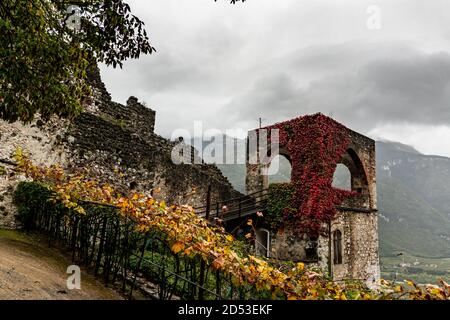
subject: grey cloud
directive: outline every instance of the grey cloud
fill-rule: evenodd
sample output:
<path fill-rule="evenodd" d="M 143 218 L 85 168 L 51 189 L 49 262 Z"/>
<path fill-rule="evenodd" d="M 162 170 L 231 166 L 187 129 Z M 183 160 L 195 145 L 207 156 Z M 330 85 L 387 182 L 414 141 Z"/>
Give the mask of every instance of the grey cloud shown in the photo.
<path fill-rule="evenodd" d="M 195 120 L 203 120 L 205 127 L 252 129 L 261 116 L 266 124 L 320 111 L 357 130 L 367 133 L 387 122 L 432 125 L 450 123 L 449 107 L 449 55 L 439 50 L 450 52 L 447 11 L 449 0 L 424 1 L 420 0 L 376 0 L 383 13 L 383 29 L 375 32 L 368 31 L 365 25 L 367 6 L 374 3 L 369 0 L 328 0 L 307 2 L 295 0 L 248 0 L 245 5 L 231 6 L 227 2 L 164 0 L 128 0 L 136 14 L 145 21 L 153 43 L 159 51 L 154 55 L 127 62 L 123 70 L 102 69 L 103 77 L 115 100 L 123 102 L 133 94 L 157 111 L 156 132 L 168 136 L 176 128 L 191 129 Z"/>
<path fill-rule="evenodd" d="M 224 109 L 231 110 L 237 109 L 241 110 L 237 116 L 249 120 L 259 116 L 277 121 L 307 113 L 320 112 L 331 114 L 338 120 L 358 130 L 367 132 L 382 123 L 408 122 L 418 124 L 450 124 L 450 55 L 446 53 L 427 54 L 410 49 L 409 51 L 403 50 L 402 55 L 395 54 L 389 55 L 389 50 L 380 50 L 386 54 L 383 58 L 379 53 L 373 57 L 365 54 L 358 59 L 354 50 L 349 50 L 348 59 L 342 50 L 334 57 L 326 47 L 322 47 L 325 53 L 313 55 L 313 62 L 309 56 L 297 58 L 298 66 L 291 65 L 290 73 L 275 73 L 267 77 L 256 80 L 252 88 L 240 96 L 233 99 Z M 304 85 L 298 85 L 295 79 L 295 75 L 302 72 L 305 60 L 321 66 L 321 58 L 326 58 L 329 68 L 326 75 L 318 76 L 316 80 Z M 240 121 L 236 117 L 229 121 Z M 347 68 L 341 68 L 342 63 Z"/>
<path fill-rule="evenodd" d="M 380 119 L 384 120 L 405 121 L 418 124 L 450 124 L 450 55 L 446 53 L 440 53 L 394 61 L 388 60 L 374 62 L 363 71 L 361 80 L 373 89 L 371 93 L 367 98 L 369 105 L 378 109 L 383 115 Z"/>

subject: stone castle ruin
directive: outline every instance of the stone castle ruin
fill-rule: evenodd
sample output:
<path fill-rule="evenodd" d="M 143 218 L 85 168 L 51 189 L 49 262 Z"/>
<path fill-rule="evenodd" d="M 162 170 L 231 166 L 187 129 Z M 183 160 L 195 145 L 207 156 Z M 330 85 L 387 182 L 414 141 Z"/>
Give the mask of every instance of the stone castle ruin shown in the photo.
<path fill-rule="evenodd" d="M 288 226 L 278 230 L 272 230 L 260 229 L 258 243 L 268 244 L 262 250 L 264 255 L 275 256 L 279 259 L 286 260 L 303 261 L 319 267 L 323 270 L 327 270 L 334 280 L 343 281 L 349 279 L 367 280 L 369 285 L 376 282 L 380 277 L 378 238 L 375 151 L 375 141 L 365 136 L 344 127 L 344 134 L 349 141 L 348 148 L 338 163 L 347 167 L 351 175 L 351 190 L 357 195 L 347 199 L 336 208 L 337 213 L 333 220 L 323 227 L 328 230 L 327 235 L 322 235 L 315 239 L 306 239 L 297 237 Z M 268 189 L 269 181 L 267 173 L 271 162 L 277 154 L 273 154 L 268 161 L 260 161 L 256 164 L 247 163 L 246 189 L 248 194 L 254 194 Z M 293 158 L 286 146 L 281 143 L 279 147 L 279 154 L 287 159 L 291 164 L 292 168 L 305 165 L 301 163 L 293 163 Z M 259 148 L 248 149 L 247 159 L 262 157 Z M 280 127 L 291 126 L 290 120 L 276 125 Z M 259 130 L 249 131 L 249 136 L 259 136 Z M 294 176 L 290 183 L 295 183 Z"/>
<path fill-rule="evenodd" d="M 100 181 L 112 184 L 124 195 L 135 190 L 150 194 L 171 204 L 186 204 L 196 207 L 204 206 L 208 195 L 211 207 L 217 216 L 223 204 L 227 204 L 229 199 L 238 199 L 234 216 L 227 224 L 234 227 L 265 208 L 256 208 L 254 204 L 259 202 L 254 195 L 268 188 L 268 178 L 265 174 L 267 164 L 247 165 L 247 196 L 237 192 L 216 166 L 198 161 L 174 165 L 171 157 L 173 149 L 180 141 L 171 141 L 154 133 L 156 112 L 142 105 L 136 97 L 130 97 L 125 105 L 113 102 L 101 79 L 98 67 L 89 74 L 94 96 L 81 115 L 72 120 L 53 119 L 45 123 L 39 119 L 30 124 L 0 122 L 0 169 L 10 166 L 15 150 L 20 147 L 27 151 L 35 163 L 48 166 L 57 163 L 70 170 L 85 168 Z M 298 238 L 287 229 L 282 231 L 259 229 L 257 236 L 259 243 L 267 244 L 260 253 L 270 257 L 274 252 L 279 259 L 298 261 L 308 261 L 329 272 L 335 280 L 356 279 L 379 279 L 375 157 L 375 144 L 372 140 L 347 128 L 350 145 L 340 162 L 348 168 L 351 174 L 351 188 L 360 195 L 348 200 L 339 207 L 337 217 L 330 223 L 328 236 L 321 236 L 313 241 Z M 3 173 L 0 177 L 0 228 L 20 228 L 15 218 L 16 210 L 12 198 L 18 180 Z M 291 160 L 290 154 L 281 145 L 281 154 Z M 188 146 L 194 157 L 198 157 L 192 147 Z M 244 203 L 251 203 L 246 213 Z"/>
<path fill-rule="evenodd" d="M 211 185 L 211 196 L 216 201 L 241 196 L 231 185 L 216 166 L 197 161 L 193 164 L 173 164 L 171 157 L 172 150 L 178 142 L 171 141 L 155 134 L 155 112 L 141 104 L 136 97 L 129 97 L 126 105 L 113 102 L 100 77 L 99 69 L 95 69 L 88 75 L 93 91 L 93 97 L 83 113 L 73 120 L 54 119 L 45 123 L 39 120 L 27 125 L 0 121 L 0 166 L 8 166 L 16 149 L 20 147 L 30 153 L 30 157 L 36 164 L 49 165 L 57 163 L 68 169 L 87 168 L 96 179 L 113 184 L 124 194 L 136 190 L 146 193 L 156 190 L 152 195 L 158 199 L 164 199 L 168 203 L 198 206 L 204 204 L 207 190 Z M 12 202 L 12 195 L 18 182 L 4 174 L 0 179 L 0 227 L 14 228 L 18 226 L 15 218 L 16 210 Z"/>

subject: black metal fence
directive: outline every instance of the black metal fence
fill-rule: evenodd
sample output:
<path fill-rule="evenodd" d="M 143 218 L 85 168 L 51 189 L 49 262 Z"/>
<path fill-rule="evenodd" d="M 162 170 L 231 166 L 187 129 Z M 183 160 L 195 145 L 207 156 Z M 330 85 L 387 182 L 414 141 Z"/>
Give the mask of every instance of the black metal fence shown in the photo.
<path fill-rule="evenodd" d="M 86 268 L 96 276 L 102 279 L 106 285 L 111 285 L 121 290 L 126 297 L 130 299 L 144 295 L 153 299 L 254 299 L 270 297 L 267 293 L 257 292 L 253 285 L 237 284 L 232 275 L 213 269 L 210 263 L 198 257 L 194 258 L 173 253 L 170 247 L 170 242 L 165 235 L 155 231 L 144 233 L 136 231 L 136 222 L 129 218 L 122 216 L 117 208 L 85 202 L 83 206 L 86 211 L 86 215 L 77 214 L 59 204 L 46 200 L 33 198 L 37 194 L 23 189 L 37 184 L 31 183 L 21 183 L 16 193 L 19 206 L 19 213 L 27 216 L 26 229 L 43 232 L 47 235 L 49 245 L 59 245 L 67 248 L 72 256 L 73 263 Z M 40 198 L 47 191 L 41 189 Z M 48 194 L 43 198 L 49 198 Z"/>

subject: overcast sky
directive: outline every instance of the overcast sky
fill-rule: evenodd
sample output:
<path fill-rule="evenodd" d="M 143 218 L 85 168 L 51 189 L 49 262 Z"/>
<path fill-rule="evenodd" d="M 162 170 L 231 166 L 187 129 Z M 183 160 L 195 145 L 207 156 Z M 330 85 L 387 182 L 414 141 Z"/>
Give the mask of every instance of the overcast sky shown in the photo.
<path fill-rule="evenodd" d="M 124 103 L 131 94 L 136 96 L 157 112 L 156 132 L 169 138 L 175 129 L 184 128 L 192 131 L 196 120 L 202 121 L 205 128 L 248 130 L 257 127 L 260 116 L 266 125 L 300 115 L 319 112 L 329 115 L 351 128 L 375 138 L 384 138 L 410 144 L 425 153 L 450 156 L 450 0 L 250 0 L 233 6 L 226 0 L 138 0 L 127 0 L 135 14 L 144 21 L 158 53 L 125 63 L 123 70 L 102 67 L 103 79 L 114 100 Z M 367 9 L 374 4 L 381 10 L 381 29 L 369 29 L 366 25 L 377 26 L 376 13 Z"/>

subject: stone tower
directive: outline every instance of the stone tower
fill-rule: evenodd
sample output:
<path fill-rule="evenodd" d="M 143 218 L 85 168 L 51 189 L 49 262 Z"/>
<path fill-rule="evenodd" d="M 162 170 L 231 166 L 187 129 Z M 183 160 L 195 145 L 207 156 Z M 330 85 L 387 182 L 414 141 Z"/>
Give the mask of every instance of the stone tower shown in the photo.
<path fill-rule="evenodd" d="M 265 234 L 261 241 L 268 244 L 267 255 L 283 260 L 302 261 L 319 267 L 337 281 L 351 279 L 364 280 L 370 286 L 376 283 L 380 276 L 378 241 L 378 233 L 375 154 L 375 141 L 363 135 L 349 129 L 339 124 L 349 142 L 348 146 L 339 163 L 347 167 L 351 175 L 351 190 L 358 195 L 346 200 L 337 207 L 335 218 L 323 227 L 328 230 L 327 235 L 322 235 L 315 239 L 295 236 L 287 224 L 282 230 L 263 230 Z M 262 156 L 258 148 L 247 147 L 247 163 L 246 190 L 249 195 L 262 190 L 268 189 L 269 183 L 267 174 L 270 163 L 277 154 L 263 155 L 270 158 L 267 162 L 250 163 L 249 159 L 261 159 Z M 292 158 L 288 149 L 285 145 L 279 144 L 279 154 L 286 157 L 291 163 L 292 167 L 299 164 L 292 163 Z M 276 125 L 282 128 L 289 127 L 296 128 L 292 123 L 294 119 Z M 251 130 L 248 135 L 258 138 L 260 130 Z M 333 121 L 326 116 L 327 121 Z"/>

